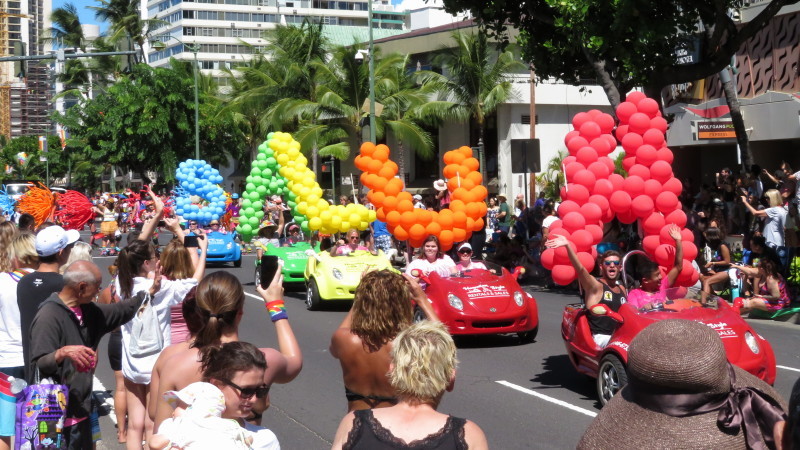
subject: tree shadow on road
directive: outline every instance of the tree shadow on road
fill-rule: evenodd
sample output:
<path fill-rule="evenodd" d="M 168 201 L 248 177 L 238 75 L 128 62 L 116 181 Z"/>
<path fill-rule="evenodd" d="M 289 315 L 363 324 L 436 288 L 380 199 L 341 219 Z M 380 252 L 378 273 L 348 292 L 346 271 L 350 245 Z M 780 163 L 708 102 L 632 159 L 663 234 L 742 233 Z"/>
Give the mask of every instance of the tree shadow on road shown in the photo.
<path fill-rule="evenodd" d="M 535 375 L 530 381 L 537 383 L 544 386 L 555 386 L 562 387 L 583 396 L 585 400 L 595 401 L 594 406 L 599 409 L 602 407 L 597 399 L 596 384 L 595 379 L 582 374 L 576 371 L 567 355 L 566 354 L 548 356 L 544 360 L 541 372 Z"/>

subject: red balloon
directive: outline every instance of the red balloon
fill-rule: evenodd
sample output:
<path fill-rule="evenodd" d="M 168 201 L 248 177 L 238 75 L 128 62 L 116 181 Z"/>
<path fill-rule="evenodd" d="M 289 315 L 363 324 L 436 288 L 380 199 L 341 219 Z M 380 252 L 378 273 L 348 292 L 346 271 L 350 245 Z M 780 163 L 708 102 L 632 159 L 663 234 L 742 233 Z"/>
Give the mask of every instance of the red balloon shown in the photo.
<path fill-rule="evenodd" d="M 618 144 L 617 139 L 611 134 L 605 134 L 600 137 L 603 137 L 608 141 L 611 152 L 615 150 Z"/>
<path fill-rule="evenodd" d="M 590 232 L 586 230 L 582 229 L 574 232 L 571 236 L 571 240 L 575 245 L 579 252 L 585 252 L 589 250 L 593 243 L 593 238 Z"/>
<path fill-rule="evenodd" d="M 643 137 L 635 133 L 627 133 L 621 140 L 621 144 L 626 153 L 627 156 L 635 156 L 638 148 L 644 144 Z"/>
<path fill-rule="evenodd" d="M 650 125 L 650 117 L 644 113 L 638 112 L 630 116 L 629 123 L 629 131 L 635 133 L 642 135 L 649 129 Z"/>
<path fill-rule="evenodd" d="M 616 146 L 616 141 L 613 146 L 605 136 L 606 135 L 601 135 L 591 141 L 590 146 L 596 150 L 599 156 L 605 156 L 609 154 Z"/>
<path fill-rule="evenodd" d="M 597 205 L 590 202 L 588 202 L 580 207 L 580 213 L 585 219 L 587 223 L 593 223 L 597 222 L 602 218 L 603 212 L 601 208 Z"/>
<path fill-rule="evenodd" d="M 568 150 L 571 155 L 575 155 L 579 149 L 589 146 L 589 142 L 584 138 L 579 136 L 573 138 L 568 142 L 566 143 Z"/>
<path fill-rule="evenodd" d="M 584 186 L 579 184 L 573 183 L 568 183 L 568 188 L 566 197 L 562 196 L 562 198 L 565 198 L 569 200 L 572 200 L 581 205 L 587 201 L 590 195 L 589 190 Z"/>
<path fill-rule="evenodd" d="M 660 244 L 656 249 L 653 256 L 658 264 L 665 267 L 672 267 L 674 263 L 675 257 L 675 249 L 672 245 Z"/>
<path fill-rule="evenodd" d="M 651 176 L 650 171 L 647 167 L 641 164 L 634 164 L 628 171 L 628 176 L 637 176 L 643 180 L 649 180 Z M 636 157 L 638 162 L 639 156 Z"/>
<path fill-rule="evenodd" d="M 687 221 L 687 216 L 682 210 L 678 209 L 666 215 L 665 219 L 665 223 L 670 224 L 674 224 L 681 228 L 685 228 Z"/>
<path fill-rule="evenodd" d="M 647 235 L 658 235 L 661 229 L 665 224 L 665 219 L 662 214 L 657 212 L 653 212 L 642 221 L 642 226 L 644 230 Z"/>
<path fill-rule="evenodd" d="M 597 109 L 592 109 L 587 112 L 594 122 L 597 118 L 598 117 L 604 114 L 603 112 Z"/>
<path fill-rule="evenodd" d="M 636 153 L 637 163 L 641 164 L 648 167 L 654 163 L 657 159 L 657 153 L 656 149 L 652 145 L 644 144 L 638 148 Z"/>
<path fill-rule="evenodd" d="M 639 91 L 633 91 L 629 93 L 628 93 L 626 97 L 626 101 L 632 103 L 638 107 L 638 103 L 645 98 L 646 98 L 646 96 L 643 92 Z"/>
<path fill-rule="evenodd" d="M 644 186 L 644 194 L 654 199 L 660 194 L 663 190 L 662 184 L 655 180 L 651 179 L 645 181 Z"/>
<path fill-rule="evenodd" d="M 673 177 L 663 183 L 664 190 L 674 193 L 676 195 L 680 195 L 682 191 L 682 185 L 681 181 L 674 177 Z"/>
<path fill-rule="evenodd" d="M 563 230 L 563 223 L 561 219 L 557 219 L 551 224 L 550 229 L 551 230 L 558 228 L 562 228 Z"/>
<path fill-rule="evenodd" d="M 663 147 L 657 150 L 657 160 L 666 162 L 671 165 L 674 161 L 674 156 L 672 151 L 669 148 Z"/>
<path fill-rule="evenodd" d="M 598 206 L 602 212 L 603 211 L 609 209 L 610 205 L 608 200 L 606 196 L 596 194 L 589 197 L 588 201 Z M 603 180 L 606 181 L 608 180 Z"/>
<path fill-rule="evenodd" d="M 586 112 L 579 112 L 572 118 L 572 124 L 575 130 L 579 130 L 583 124 L 587 122 L 592 120 L 592 117 Z"/>
<path fill-rule="evenodd" d="M 656 180 L 660 183 L 664 183 L 668 180 L 673 176 L 672 169 L 670 164 L 664 161 L 659 160 L 654 162 L 650 167 L 650 173 L 652 178 Z"/>
<path fill-rule="evenodd" d="M 591 194 L 600 195 L 606 197 L 610 196 L 614 189 L 612 184 L 610 180 L 604 179 L 598 179 L 596 182 Z"/>
<path fill-rule="evenodd" d="M 649 98 L 644 98 L 637 103 L 637 107 L 638 111 L 648 115 L 650 118 L 654 118 L 660 114 L 660 110 L 658 102 L 656 100 Z"/>
<path fill-rule="evenodd" d="M 634 214 L 632 210 L 628 210 L 626 211 L 617 213 L 617 218 L 621 223 L 626 224 L 631 224 L 637 220 L 637 216 Z"/>
<path fill-rule="evenodd" d="M 577 158 L 571 154 L 563 159 L 562 164 L 565 167 L 575 162 L 577 162 Z"/>
<path fill-rule="evenodd" d="M 570 233 L 566 230 L 560 227 L 554 227 L 550 226 L 549 232 L 548 236 L 562 236 L 566 238 L 571 241 L 571 233 Z"/>
<path fill-rule="evenodd" d="M 647 236 L 643 238 L 642 243 L 642 247 L 647 254 L 653 255 L 656 249 L 660 244 L 659 237 L 655 235 L 650 235 L 652 236 Z"/>
<path fill-rule="evenodd" d="M 610 174 L 615 173 L 616 169 L 615 161 L 610 158 L 611 157 L 606 156 L 604 157 L 600 157 L 597 161 L 603 163 L 608 169 L 608 173 Z"/>
<path fill-rule="evenodd" d="M 624 136 L 628 134 L 629 130 L 629 129 L 628 125 L 620 125 L 616 128 L 615 133 L 614 133 L 617 139 L 617 140 L 621 140 Z"/>
<path fill-rule="evenodd" d="M 619 119 L 621 123 L 627 124 L 631 116 L 638 111 L 636 104 L 632 102 L 625 101 L 620 103 L 617 107 L 616 114 Z"/>
<path fill-rule="evenodd" d="M 586 224 L 586 219 L 578 212 L 570 212 L 562 218 L 563 223 L 565 228 L 572 233 L 576 231 L 584 228 Z"/>
<path fill-rule="evenodd" d="M 599 225 L 591 224 L 587 224 L 585 230 L 591 234 L 593 243 L 594 244 L 601 242 L 603 238 L 603 229 Z"/>
<path fill-rule="evenodd" d="M 630 194 L 625 191 L 621 190 L 617 190 L 611 194 L 611 196 L 609 199 L 610 208 L 617 213 L 622 213 L 630 210 L 632 201 Z"/>
<path fill-rule="evenodd" d="M 647 196 L 642 194 L 634 198 L 631 205 L 631 208 L 634 214 L 639 218 L 644 218 L 648 216 L 653 212 L 654 208 L 654 204 L 653 199 Z"/>
<path fill-rule="evenodd" d="M 624 178 L 619 174 L 614 173 L 614 174 L 609 175 L 609 180 L 612 184 L 614 190 L 619 190 L 623 189 Z"/>
<path fill-rule="evenodd" d="M 662 133 L 666 133 L 668 126 L 668 122 L 662 117 L 655 117 L 650 120 L 650 127 L 658 130 Z"/>
<path fill-rule="evenodd" d="M 682 262 L 682 269 L 678 276 L 676 281 L 683 286 L 686 286 L 693 279 L 693 275 L 696 271 L 691 264 L 691 262 L 684 259 Z M 688 285 L 690 286 L 694 284 L 694 283 Z"/>
<path fill-rule="evenodd" d="M 600 161 L 597 161 L 592 163 L 587 167 L 588 171 L 592 173 L 595 176 L 596 180 L 602 179 L 606 179 L 611 172 L 604 162 Z"/>
<path fill-rule="evenodd" d="M 669 214 L 673 211 L 675 211 L 678 206 L 679 201 L 677 197 L 673 192 L 665 191 L 658 195 L 655 200 L 655 205 L 658 210 L 665 214 Z"/>
<path fill-rule="evenodd" d="M 589 141 L 593 140 L 601 135 L 601 128 L 595 121 L 589 120 L 582 124 L 579 128 L 581 136 L 585 137 Z"/>
<path fill-rule="evenodd" d="M 695 260 L 698 254 L 698 250 L 696 246 L 693 242 L 689 241 L 682 241 L 683 259 L 690 261 Z"/>
<path fill-rule="evenodd" d="M 570 200 L 566 200 L 561 203 L 558 208 L 558 215 L 563 218 L 568 214 L 572 212 L 580 212 L 580 206 L 575 202 Z"/>
<path fill-rule="evenodd" d="M 603 113 L 595 117 L 595 121 L 600 127 L 603 134 L 611 133 L 614 128 L 615 124 L 615 120 L 611 115 L 606 113 Z"/>
<path fill-rule="evenodd" d="M 577 161 L 581 163 L 585 166 L 587 166 L 593 162 L 597 161 L 598 157 L 598 153 L 593 147 L 586 146 L 579 149 L 576 154 Z"/>
<path fill-rule="evenodd" d="M 663 244 L 675 245 L 675 240 L 670 237 L 669 232 L 671 225 L 665 225 L 660 231 L 659 235 L 660 241 Z"/>
<path fill-rule="evenodd" d="M 663 133 L 656 129 L 651 128 L 646 131 L 642 137 L 645 144 L 651 145 L 655 148 L 659 148 L 663 145 L 665 141 Z"/>
<path fill-rule="evenodd" d="M 572 181 L 579 184 L 584 186 L 588 189 L 593 188 L 596 181 L 598 177 L 592 172 L 584 169 L 585 170 L 580 170 L 572 177 Z"/>
<path fill-rule="evenodd" d="M 636 164 L 636 160 L 635 156 L 628 156 L 623 159 L 623 164 L 622 162 L 623 167 L 626 171 L 630 169 L 632 166 Z"/>
<path fill-rule="evenodd" d="M 563 264 L 567 265 L 570 264 L 570 261 L 566 247 L 560 247 L 555 249 L 555 256 L 554 260 L 556 265 Z M 571 241 L 569 244 L 573 251 L 577 252 L 575 245 Z"/>
<path fill-rule="evenodd" d="M 644 193 L 644 181 L 640 176 L 632 175 L 624 180 L 623 185 L 623 189 L 633 198 Z"/>
<path fill-rule="evenodd" d="M 591 272 L 594 268 L 595 263 L 595 259 L 590 252 L 579 252 L 577 255 L 581 263 L 581 265 L 585 267 L 587 271 Z"/>
<path fill-rule="evenodd" d="M 548 270 L 552 270 L 554 265 L 555 249 L 550 249 L 548 248 L 543 251 L 540 257 L 540 260 L 543 267 Z"/>
<path fill-rule="evenodd" d="M 578 136 L 581 134 L 580 133 L 576 128 L 575 130 L 568 132 L 565 137 L 564 140 L 565 145 L 573 138 Z"/>
<path fill-rule="evenodd" d="M 577 172 L 587 169 L 584 165 L 578 162 L 573 162 L 565 166 L 565 176 L 568 181 L 575 181 L 575 176 Z"/>
<path fill-rule="evenodd" d="M 574 281 L 576 277 L 576 272 L 571 265 L 564 264 L 560 264 L 553 267 L 551 272 L 552 278 L 554 283 L 564 286 L 568 285 Z"/>
<path fill-rule="evenodd" d="M 682 241 L 687 242 L 693 242 L 694 240 L 694 235 L 692 231 L 688 229 L 685 228 L 681 230 Z"/>

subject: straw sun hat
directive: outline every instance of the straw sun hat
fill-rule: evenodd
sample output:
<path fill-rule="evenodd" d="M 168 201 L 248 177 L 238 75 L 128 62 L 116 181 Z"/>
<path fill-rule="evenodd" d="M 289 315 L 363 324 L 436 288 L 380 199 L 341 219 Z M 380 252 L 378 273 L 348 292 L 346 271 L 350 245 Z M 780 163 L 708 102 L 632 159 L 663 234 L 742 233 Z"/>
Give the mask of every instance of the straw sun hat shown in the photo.
<path fill-rule="evenodd" d="M 768 448 L 766 443 L 771 441 L 775 423 L 785 419 L 786 405 L 774 389 L 764 382 L 743 370 L 728 363 L 723 343 L 715 331 L 703 324 L 687 320 L 664 320 L 647 327 L 632 340 L 628 356 L 628 370 L 629 382 L 600 412 L 590 425 L 578 445 L 578 449 L 711 448 L 717 449 Z"/>

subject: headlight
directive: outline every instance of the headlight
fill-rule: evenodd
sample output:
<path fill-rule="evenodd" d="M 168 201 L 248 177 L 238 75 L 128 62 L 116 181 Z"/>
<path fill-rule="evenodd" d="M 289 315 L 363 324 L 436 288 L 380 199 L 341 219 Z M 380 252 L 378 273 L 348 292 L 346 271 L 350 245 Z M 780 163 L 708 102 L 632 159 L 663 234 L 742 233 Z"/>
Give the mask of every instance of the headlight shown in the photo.
<path fill-rule="evenodd" d="M 228 250 L 232 249 L 233 245 L 230 241 L 226 246 L 226 247 Z"/>
<path fill-rule="evenodd" d="M 758 354 L 760 351 L 760 349 L 757 338 L 752 334 L 748 331 L 746 332 L 745 333 L 745 340 L 747 344 L 750 349 L 754 354 Z"/>
<path fill-rule="evenodd" d="M 522 293 L 518 291 L 513 293 L 514 300 L 518 307 L 519 305 L 521 308 L 524 304 L 524 298 Z"/>
<path fill-rule="evenodd" d="M 458 310 L 463 310 L 463 303 L 460 298 L 459 298 L 453 294 L 448 294 L 448 301 L 450 305 L 454 308 Z"/>
<path fill-rule="evenodd" d="M 332 271 L 332 275 L 335 279 L 340 280 L 344 279 L 343 278 L 343 276 L 339 269 L 335 268 L 333 268 Z"/>

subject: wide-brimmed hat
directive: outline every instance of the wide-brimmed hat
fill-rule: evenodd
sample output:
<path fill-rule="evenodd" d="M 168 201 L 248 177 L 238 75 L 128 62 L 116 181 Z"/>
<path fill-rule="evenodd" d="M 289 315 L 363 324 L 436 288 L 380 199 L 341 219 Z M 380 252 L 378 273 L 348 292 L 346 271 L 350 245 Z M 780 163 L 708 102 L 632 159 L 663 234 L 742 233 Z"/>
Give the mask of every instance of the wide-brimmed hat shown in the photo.
<path fill-rule="evenodd" d="M 641 331 L 631 342 L 628 355 L 628 384 L 605 405 L 586 431 L 578 445 L 578 449 L 707 448 L 766 448 L 766 441 L 771 440 L 775 423 L 785 419 L 786 404 L 772 387 L 749 373 L 728 363 L 724 346 L 717 332 L 704 324 L 687 320 L 673 319 L 657 322 Z"/>
<path fill-rule="evenodd" d="M 507 195 L 504 193 L 499 193 L 497 196 L 498 199 L 507 200 Z"/>
<path fill-rule="evenodd" d="M 438 191 L 443 191 L 447 190 L 447 185 L 446 181 L 442 179 L 439 179 L 433 182 L 433 184 L 434 189 Z"/>

